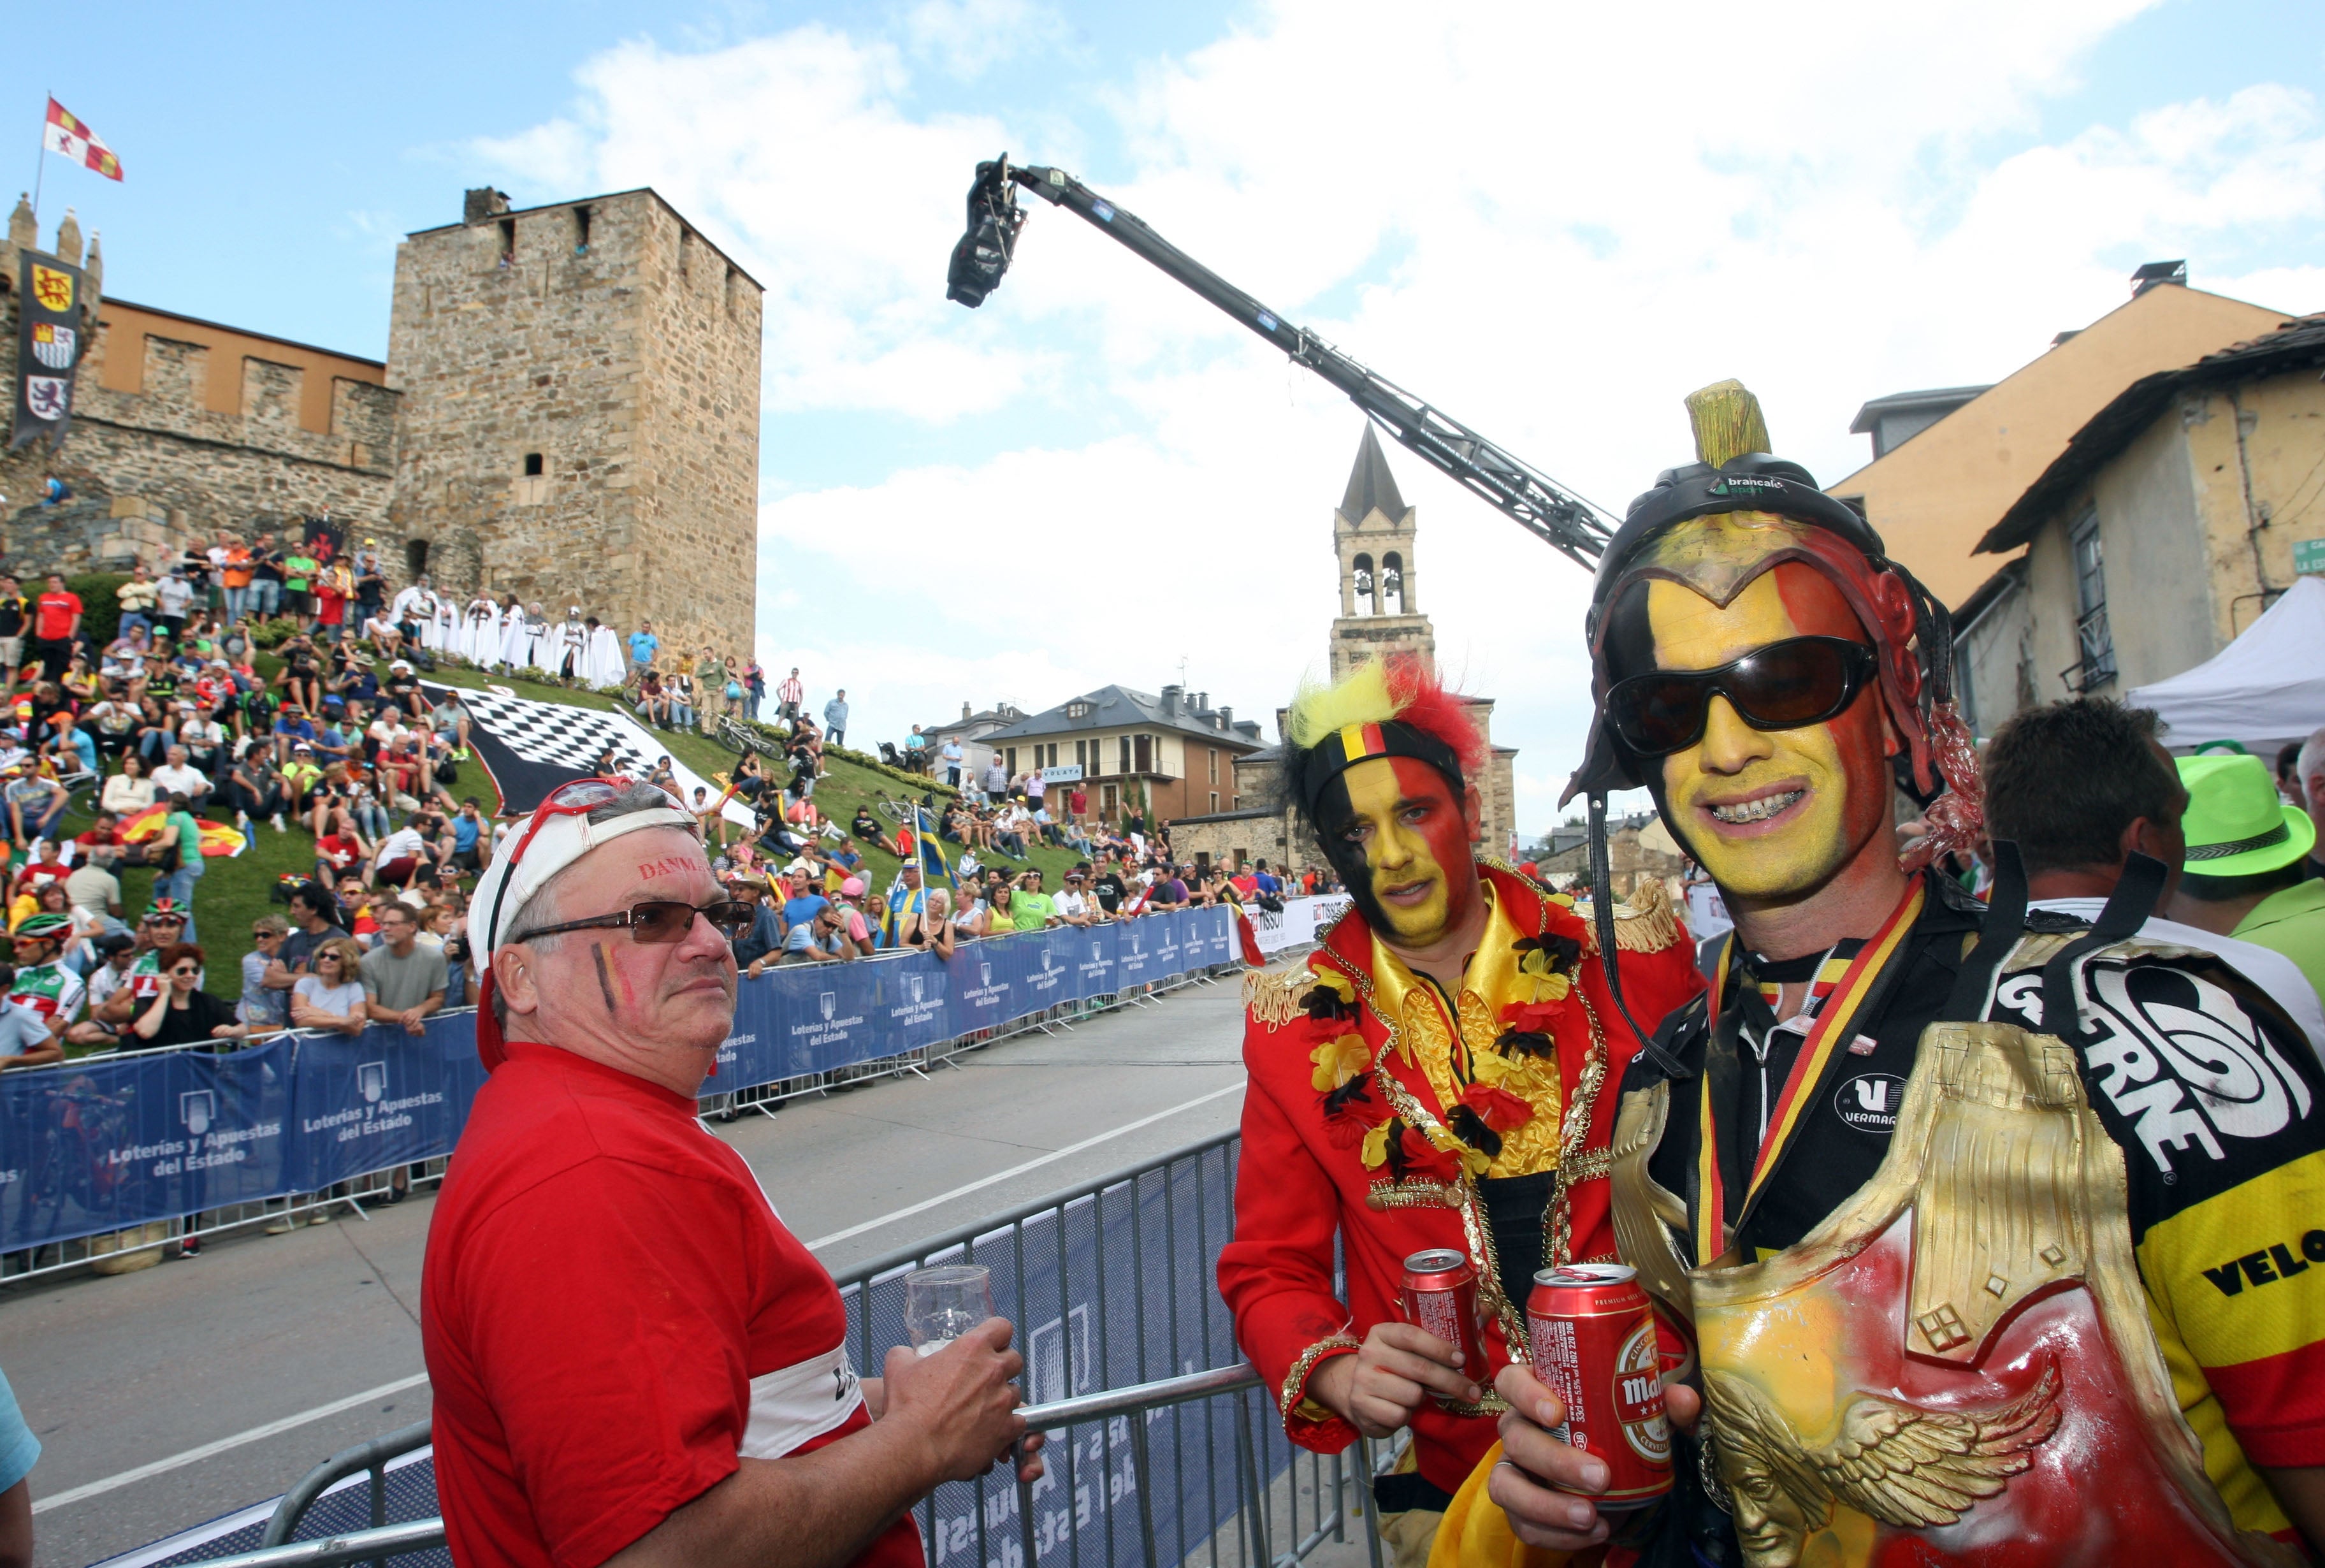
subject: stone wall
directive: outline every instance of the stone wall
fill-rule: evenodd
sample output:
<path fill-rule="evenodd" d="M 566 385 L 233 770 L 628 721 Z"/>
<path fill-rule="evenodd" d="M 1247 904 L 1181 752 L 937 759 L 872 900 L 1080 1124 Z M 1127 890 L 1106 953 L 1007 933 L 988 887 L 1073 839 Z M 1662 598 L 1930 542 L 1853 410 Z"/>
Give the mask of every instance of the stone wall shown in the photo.
<path fill-rule="evenodd" d="M 653 192 L 641 190 L 511 214 L 478 208 L 476 222 L 412 235 L 399 250 L 391 327 L 390 382 L 404 394 L 394 533 L 426 547 L 426 566 L 441 589 L 513 592 L 557 614 L 573 603 L 625 630 L 650 618 L 669 649 L 712 644 L 723 653 L 747 654 L 755 625 L 761 291 Z"/>
<path fill-rule="evenodd" d="M 136 331 L 117 332 L 112 320 L 104 317 L 76 375 L 75 414 L 63 449 L 51 452 L 44 440 L 0 457 L 0 553 L 21 571 L 113 570 L 209 540 L 219 527 L 245 536 L 328 511 L 355 532 L 381 527 L 388 515 L 396 432 L 396 394 L 375 384 L 334 378 L 329 431 L 309 431 L 298 419 L 306 369 Z M 0 385 L 14 393 L 18 306 L 13 289 L 0 298 Z M 124 393 L 103 385 L 107 357 L 117 353 L 144 354 L 141 390 Z M 73 487 L 75 502 L 61 509 L 38 506 L 42 483 L 52 473 Z M 232 413 L 212 407 L 211 381 L 220 376 L 240 388 Z"/>

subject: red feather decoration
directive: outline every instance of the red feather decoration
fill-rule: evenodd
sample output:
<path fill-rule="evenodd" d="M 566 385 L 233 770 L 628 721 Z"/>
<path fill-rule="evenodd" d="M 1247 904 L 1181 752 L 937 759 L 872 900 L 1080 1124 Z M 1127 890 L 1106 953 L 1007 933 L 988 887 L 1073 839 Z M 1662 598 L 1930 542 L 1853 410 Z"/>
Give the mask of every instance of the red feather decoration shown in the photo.
<path fill-rule="evenodd" d="M 1385 674 L 1398 720 L 1437 738 L 1454 750 L 1466 777 L 1481 778 L 1487 758 L 1487 748 L 1470 715 L 1467 700 L 1447 690 L 1416 656 L 1407 654 L 1387 655 Z"/>

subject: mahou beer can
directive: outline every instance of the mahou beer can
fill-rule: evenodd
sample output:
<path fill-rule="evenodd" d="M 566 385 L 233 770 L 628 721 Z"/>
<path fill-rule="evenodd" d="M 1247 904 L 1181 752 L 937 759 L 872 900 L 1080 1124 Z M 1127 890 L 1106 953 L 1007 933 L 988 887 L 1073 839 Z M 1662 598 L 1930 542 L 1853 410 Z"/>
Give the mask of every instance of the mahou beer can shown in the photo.
<path fill-rule="evenodd" d="M 1664 1406 L 1653 1309 L 1631 1266 L 1618 1264 L 1577 1264 L 1539 1272 L 1526 1304 L 1533 1372 L 1563 1403 L 1568 1417 L 1557 1434 L 1578 1449 L 1595 1453 L 1609 1466 L 1610 1480 L 1597 1504 L 1607 1512 L 1640 1508 L 1668 1493 L 1672 1487 L 1672 1441 Z"/>
<path fill-rule="evenodd" d="M 1462 1250 L 1435 1248 L 1410 1255 L 1404 1261 L 1402 1289 L 1403 1311 L 1407 1321 L 1459 1349 L 1462 1354 L 1460 1371 L 1473 1381 L 1484 1384 L 1486 1361 L 1477 1323 L 1477 1277 Z"/>

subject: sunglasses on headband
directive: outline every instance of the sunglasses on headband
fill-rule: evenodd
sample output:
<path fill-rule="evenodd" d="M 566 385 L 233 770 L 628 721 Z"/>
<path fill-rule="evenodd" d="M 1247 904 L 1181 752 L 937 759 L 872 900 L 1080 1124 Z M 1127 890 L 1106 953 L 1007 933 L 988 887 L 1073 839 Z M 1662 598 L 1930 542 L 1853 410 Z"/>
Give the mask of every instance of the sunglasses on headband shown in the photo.
<path fill-rule="evenodd" d="M 1811 636 L 1772 643 L 1718 668 L 1700 671 L 1656 671 L 1620 681 L 1607 691 L 1604 711 L 1617 738 L 1638 757 L 1660 757 L 1694 747 L 1706 732 L 1710 698 L 1722 695 L 1746 724 L 1763 731 L 1796 728 L 1829 720 L 1846 710 L 1876 672 L 1875 654 L 1867 645 L 1836 637 Z"/>

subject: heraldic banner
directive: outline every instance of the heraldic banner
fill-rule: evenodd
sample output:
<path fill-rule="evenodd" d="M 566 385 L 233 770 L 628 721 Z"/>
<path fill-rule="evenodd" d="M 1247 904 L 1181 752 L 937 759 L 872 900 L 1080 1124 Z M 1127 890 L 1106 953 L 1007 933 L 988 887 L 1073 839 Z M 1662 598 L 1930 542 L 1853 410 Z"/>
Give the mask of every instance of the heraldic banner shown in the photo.
<path fill-rule="evenodd" d="M 21 329 L 18 348 L 18 381 L 11 449 L 19 448 L 41 434 L 51 435 L 52 444 L 60 443 L 68 432 L 74 387 L 74 373 L 82 348 L 81 305 L 85 281 L 81 270 L 53 256 L 23 250 L 19 288 Z"/>

